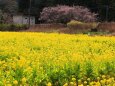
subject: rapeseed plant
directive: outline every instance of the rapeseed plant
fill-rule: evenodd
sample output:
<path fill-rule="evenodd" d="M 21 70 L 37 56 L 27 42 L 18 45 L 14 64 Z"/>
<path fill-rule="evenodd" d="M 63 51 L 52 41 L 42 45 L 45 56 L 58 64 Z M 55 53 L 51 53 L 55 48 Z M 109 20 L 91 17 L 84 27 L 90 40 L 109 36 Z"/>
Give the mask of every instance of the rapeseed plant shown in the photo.
<path fill-rule="evenodd" d="M 63 86 L 114 86 L 115 84 L 115 37 L 108 37 L 103 36 L 88 37 L 90 36 L 80 34 L 76 35 L 60 34 L 54 33 L 50 34 L 44 33 L 30 33 L 22 32 L 24 33 L 16 32 L 0 32 L 0 86 L 21 86 L 19 85 L 32 86 Z"/>

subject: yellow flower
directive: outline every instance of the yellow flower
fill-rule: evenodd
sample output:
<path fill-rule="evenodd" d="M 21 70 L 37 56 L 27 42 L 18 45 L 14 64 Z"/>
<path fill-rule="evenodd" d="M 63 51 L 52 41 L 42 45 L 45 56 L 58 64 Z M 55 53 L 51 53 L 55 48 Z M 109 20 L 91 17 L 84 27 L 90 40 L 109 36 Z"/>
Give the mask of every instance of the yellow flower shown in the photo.
<path fill-rule="evenodd" d="M 100 82 L 97 82 L 96 84 L 97 86 L 101 86 Z"/>
<path fill-rule="evenodd" d="M 47 86 L 52 86 L 51 82 L 48 82 Z"/>
<path fill-rule="evenodd" d="M 84 81 L 85 86 L 87 83 L 87 81 Z"/>
<path fill-rule="evenodd" d="M 78 80 L 78 84 L 80 85 L 81 84 L 81 80 Z"/>
<path fill-rule="evenodd" d="M 77 85 L 74 81 L 74 86 L 78 86 Z"/>
<path fill-rule="evenodd" d="M 6 80 L 3 80 L 3 83 L 6 84 Z"/>
<path fill-rule="evenodd" d="M 72 81 L 76 81 L 76 78 L 72 78 Z"/>
<path fill-rule="evenodd" d="M 102 75 L 102 78 L 105 79 L 107 77 L 104 75 Z"/>
<path fill-rule="evenodd" d="M 95 82 L 90 82 L 90 86 L 92 86 L 94 83 Z"/>
<path fill-rule="evenodd" d="M 100 77 L 97 77 L 98 82 L 100 79 Z"/>
<path fill-rule="evenodd" d="M 7 84 L 7 86 L 13 86 L 11 84 Z"/>
<path fill-rule="evenodd" d="M 16 80 L 14 80 L 13 83 L 14 85 L 18 85 L 18 81 Z"/>
<path fill-rule="evenodd" d="M 111 83 L 111 79 L 107 79 L 109 80 L 106 80 L 106 83 L 107 85 Z"/>
<path fill-rule="evenodd" d="M 83 84 L 79 85 L 77 86 L 83 86 Z"/>
<path fill-rule="evenodd" d="M 90 78 L 88 78 L 87 81 L 90 81 Z"/>
<path fill-rule="evenodd" d="M 22 79 L 22 83 L 26 83 L 27 79 L 25 77 L 23 78 Z"/>
<path fill-rule="evenodd" d="M 70 85 L 73 85 L 74 83 L 75 82 L 70 82 Z"/>
<path fill-rule="evenodd" d="M 103 85 L 105 85 L 105 80 L 101 80 L 100 83 Z"/>
<path fill-rule="evenodd" d="M 112 76 L 111 81 L 114 82 L 114 77 L 113 78 Z"/>
<path fill-rule="evenodd" d="M 66 83 L 62 86 L 68 86 L 68 83 Z"/>

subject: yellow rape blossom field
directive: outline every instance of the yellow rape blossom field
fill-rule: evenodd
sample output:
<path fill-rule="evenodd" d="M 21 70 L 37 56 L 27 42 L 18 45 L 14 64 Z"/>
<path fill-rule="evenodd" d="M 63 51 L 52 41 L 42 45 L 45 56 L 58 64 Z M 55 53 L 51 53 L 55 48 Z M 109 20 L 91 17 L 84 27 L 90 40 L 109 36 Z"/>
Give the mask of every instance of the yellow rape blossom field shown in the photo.
<path fill-rule="evenodd" d="M 0 32 L 0 86 L 115 86 L 115 37 L 111 37 L 97 36 L 93 37 L 85 35 L 79 35 L 81 34 L 75 35 L 62 34 L 52 33 L 43 33 L 11 32 Z"/>

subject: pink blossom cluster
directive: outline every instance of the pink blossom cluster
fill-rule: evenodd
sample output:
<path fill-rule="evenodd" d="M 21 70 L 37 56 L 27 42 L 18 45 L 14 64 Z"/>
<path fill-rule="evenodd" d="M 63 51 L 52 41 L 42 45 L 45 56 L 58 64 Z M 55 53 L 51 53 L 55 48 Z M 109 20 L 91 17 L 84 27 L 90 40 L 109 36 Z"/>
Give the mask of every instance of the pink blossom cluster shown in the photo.
<path fill-rule="evenodd" d="M 41 13 L 40 18 L 40 20 L 42 20 L 48 23 L 66 23 L 72 20 L 75 20 L 83 22 L 93 22 L 97 21 L 97 14 L 96 13 L 92 13 L 88 8 L 81 6 L 74 6 L 72 7 L 63 5 L 59 5 L 55 7 L 45 7 Z"/>

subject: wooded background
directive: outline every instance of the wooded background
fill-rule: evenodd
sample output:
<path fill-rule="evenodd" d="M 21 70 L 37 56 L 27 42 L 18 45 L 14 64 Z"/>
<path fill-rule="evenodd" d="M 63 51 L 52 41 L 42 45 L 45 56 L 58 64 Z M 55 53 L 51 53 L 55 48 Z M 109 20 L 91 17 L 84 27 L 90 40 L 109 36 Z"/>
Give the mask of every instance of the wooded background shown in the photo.
<path fill-rule="evenodd" d="M 98 17 L 99 17 L 99 21 L 114 21 L 115 19 L 115 0 L 31 0 L 31 15 L 33 15 L 39 18 L 40 14 L 40 13 L 44 7 L 52 6 L 63 5 L 76 6 L 76 5 L 88 7 L 91 11 L 99 14 Z M 30 5 L 30 0 L 0 0 L 0 10 L 2 10 L 2 12 L 5 12 L 13 14 L 17 13 L 21 13 L 28 14 L 28 10 Z"/>

